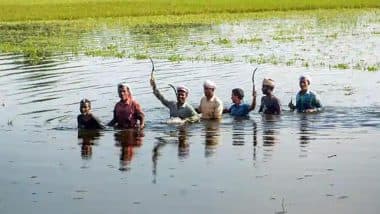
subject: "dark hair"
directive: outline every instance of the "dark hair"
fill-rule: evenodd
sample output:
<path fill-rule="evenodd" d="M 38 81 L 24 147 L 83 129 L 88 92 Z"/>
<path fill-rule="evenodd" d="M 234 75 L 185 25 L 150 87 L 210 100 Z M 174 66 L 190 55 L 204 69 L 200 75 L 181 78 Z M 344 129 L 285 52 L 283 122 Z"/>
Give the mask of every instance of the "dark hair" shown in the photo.
<path fill-rule="evenodd" d="M 243 99 L 244 95 L 244 91 L 243 90 L 239 88 L 236 88 L 232 90 L 232 94 L 238 97 L 240 100 Z"/>
<path fill-rule="evenodd" d="M 83 106 L 87 103 L 90 109 L 91 109 L 91 101 L 85 98 L 81 100 L 80 103 L 80 112 L 82 107 Z"/>

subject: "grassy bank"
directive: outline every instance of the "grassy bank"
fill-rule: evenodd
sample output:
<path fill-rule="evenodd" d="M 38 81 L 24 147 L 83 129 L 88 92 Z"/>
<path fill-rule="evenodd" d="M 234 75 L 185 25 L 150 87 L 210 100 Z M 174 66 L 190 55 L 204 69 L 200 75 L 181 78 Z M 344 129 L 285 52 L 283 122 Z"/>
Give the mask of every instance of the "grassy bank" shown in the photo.
<path fill-rule="evenodd" d="M 380 0 L 337 0 L 333 1 L 327 0 L 229 0 L 199 0 L 195 1 L 173 0 L 77 0 L 0 0 L 0 22 L 13 21 L 48 20 L 71 20 L 89 18 L 112 17 L 139 16 L 176 15 L 199 14 L 224 13 L 243 13 L 261 11 L 275 11 L 320 9 L 343 8 L 376 8 L 380 7 Z"/>

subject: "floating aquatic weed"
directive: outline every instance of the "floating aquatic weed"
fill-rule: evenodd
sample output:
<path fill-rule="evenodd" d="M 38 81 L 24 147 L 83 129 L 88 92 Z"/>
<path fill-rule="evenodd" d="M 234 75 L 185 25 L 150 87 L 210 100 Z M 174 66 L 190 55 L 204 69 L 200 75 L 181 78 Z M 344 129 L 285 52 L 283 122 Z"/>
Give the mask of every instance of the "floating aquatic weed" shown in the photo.
<path fill-rule="evenodd" d="M 332 34 L 326 35 L 326 39 L 327 38 L 337 39 L 338 35 L 338 33 L 337 32 Z"/>
<path fill-rule="evenodd" d="M 89 56 L 98 57 L 112 57 L 123 58 L 126 56 L 126 52 L 124 50 L 122 51 L 118 50 L 118 47 L 115 45 L 108 45 L 107 47 L 99 49 L 91 50 L 87 50 L 84 54 Z"/>
<path fill-rule="evenodd" d="M 290 60 L 286 62 L 287 67 L 288 66 L 291 66 L 295 64 L 295 60 Z"/>
<path fill-rule="evenodd" d="M 348 64 L 340 63 L 336 65 L 331 66 L 334 68 L 341 69 L 349 69 L 350 67 Z"/>
<path fill-rule="evenodd" d="M 214 55 L 210 57 L 210 60 L 214 62 L 223 62 L 230 63 L 234 60 L 233 56 L 223 56 L 219 57 L 219 56 Z"/>
<path fill-rule="evenodd" d="M 365 69 L 371 72 L 374 72 L 379 70 L 380 65 L 372 65 L 374 66 L 369 66 Z"/>
<path fill-rule="evenodd" d="M 129 57 L 131 57 L 138 60 L 148 59 L 150 57 L 146 54 L 136 53 L 138 54 L 133 54 L 133 55 Z"/>
<path fill-rule="evenodd" d="M 184 56 L 177 54 L 173 54 L 175 55 L 170 55 L 167 59 L 172 62 L 180 62 L 184 60 L 185 59 Z"/>
<path fill-rule="evenodd" d="M 232 42 L 228 39 L 226 38 L 219 38 L 215 40 L 213 40 L 211 41 L 215 44 L 222 45 L 230 45 L 231 43 Z"/>
<path fill-rule="evenodd" d="M 263 41 L 263 39 L 258 37 L 253 37 L 248 39 L 244 38 L 240 38 L 236 40 L 238 41 L 235 41 L 239 44 L 246 44 L 251 43 L 251 44 L 255 43 L 259 43 Z"/>
<path fill-rule="evenodd" d="M 209 42 L 201 41 L 190 41 L 190 45 L 195 46 L 205 46 L 209 45 Z"/>

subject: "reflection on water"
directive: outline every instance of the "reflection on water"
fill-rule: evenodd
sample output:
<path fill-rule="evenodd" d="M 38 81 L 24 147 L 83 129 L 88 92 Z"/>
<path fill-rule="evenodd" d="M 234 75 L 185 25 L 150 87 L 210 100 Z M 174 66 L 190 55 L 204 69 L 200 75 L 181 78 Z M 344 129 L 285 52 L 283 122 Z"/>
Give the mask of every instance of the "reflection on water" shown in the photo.
<path fill-rule="evenodd" d="M 276 123 L 280 120 L 280 116 L 276 115 L 268 115 L 264 114 L 262 115 L 263 131 L 263 146 L 273 146 L 277 143 L 279 143 L 279 140 L 277 136 L 279 135 L 279 131 Z"/>
<path fill-rule="evenodd" d="M 233 123 L 232 126 L 232 144 L 235 146 L 241 146 L 245 144 L 245 123 L 247 118 L 236 118 Z"/>
<path fill-rule="evenodd" d="M 97 144 L 98 139 L 102 136 L 102 135 L 99 130 L 85 130 L 82 129 L 78 130 L 78 139 L 80 139 L 82 141 L 78 144 L 81 145 L 81 155 L 82 159 L 91 159 L 92 155 L 92 147 Z"/>
<path fill-rule="evenodd" d="M 205 120 L 207 121 L 203 121 L 204 126 L 205 146 L 205 157 L 212 157 L 216 152 L 220 139 L 220 121 L 216 120 Z"/>
<path fill-rule="evenodd" d="M 114 135 L 115 142 L 115 146 L 120 148 L 120 165 L 119 170 L 122 171 L 127 171 L 131 169 L 130 166 L 133 159 L 136 148 L 142 147 L 144 135 L 143 131 L 139 130 L 132 129 L 128 129 L 126 130 L 116 131 Z"/>

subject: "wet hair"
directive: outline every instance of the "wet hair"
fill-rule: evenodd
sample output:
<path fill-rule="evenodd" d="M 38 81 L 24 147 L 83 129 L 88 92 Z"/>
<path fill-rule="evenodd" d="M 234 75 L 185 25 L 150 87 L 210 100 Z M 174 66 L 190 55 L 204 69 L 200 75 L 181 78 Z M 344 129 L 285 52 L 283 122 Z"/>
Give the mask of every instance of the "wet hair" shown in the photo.
<path fill-rule="evenodd" d="M 91 101 L 85 98 L 83 98 L 80 102 L 80 112 L 82 112 L 81 108 L 82 110 L 82 106 L 83 106 L 87 103 L 90 109 L 91 109 Z"/>
<path fill-rule="evenodd" d="M 240 100 L 244 98 L 244 91 L 243 90 L 239 88 L 236 88 L 232 90 L 232 94 L 238 97 Z"/>

